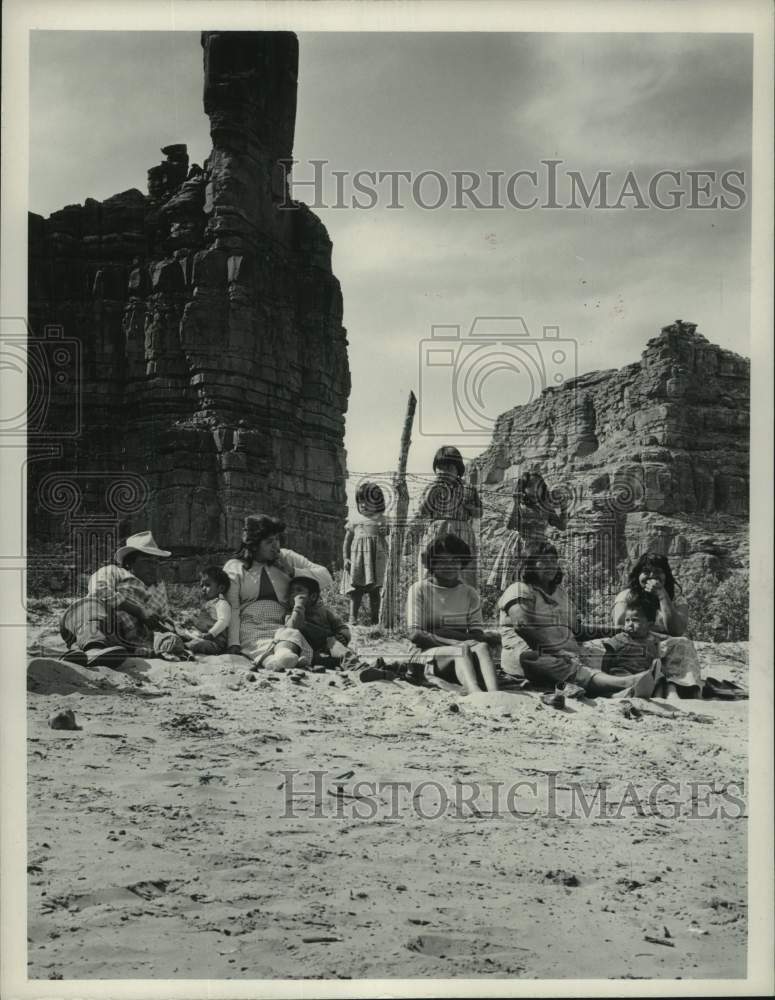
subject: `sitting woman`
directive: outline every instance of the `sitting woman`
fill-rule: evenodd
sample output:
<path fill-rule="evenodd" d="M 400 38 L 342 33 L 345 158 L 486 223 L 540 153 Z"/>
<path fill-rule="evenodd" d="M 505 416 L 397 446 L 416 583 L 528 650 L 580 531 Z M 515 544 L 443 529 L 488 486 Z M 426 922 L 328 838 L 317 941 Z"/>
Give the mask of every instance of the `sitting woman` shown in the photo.
<path fill-rule="evenodd" d="M 461 580 L 461 575 L 472 554 L 468 544 L 456 535 L 447 534 L 428 543 L 422 554 L 422 562 L 429 575 L 411 585 L 407 605 L 407 623 L 411 642 L 419 648 L 412 660 L 425 665 L 425 678 L 443 688 L 448 684 L 462 685 L 468 693 L 484 690 L 493 691 L 498 689 L 496 674 L 484 633 L 480 597 L 476 590 Z"/>
<path fill-rule="evenodd" d="M 612 676 L 602 671 L 604 648 L 584 647 L 579 640 L 583 635 L 577 613 L 561 583 L 563 578 L 557 551 L 552 544 L 543 540 L 528 547 L 518 569 L 518 581 L 507 588 L 498 601 L 503 648 L 502 665 L 505 672 L 515 674 L 522 672 L 528 680 L 540 687 L 553 687 L 571 682 L 590 695 L 609 695 L 626 691 L 635 696 L 650 697 L 661 675 L 657 664 L 636 675 Z"/>
<path fill-rule="evenodd" d="M 656 553 L 646 552 L 637 561 L 630 572 L 628 588 L 620 592 L 615 599 L 613 614 L 614 627 L 622 628 L 628 603 L 634 597 L 649 595 L 659 603 L 652 631 L 660 636 L 659 652 L 665 679 L 660 692 L 670 698 L 700 696 L 702 682 L 700 665 L 694 645 L 685 634 L 688 623 L 688 607 L 673 576 L 667 558 Z"/>
<path fill-rule="evenodd" d="M 229 629 L 229 653 L 243 653 L 256 664 L 272 646 L 275 631 L 284 626 L 288 606 L 289 586 L 297 570 L 316 579 L 322 588 L 333 584 L 327 569 L 290 550 L 281 548 L 281 536 L 285 529 L 284 523 L 267 515 L 257 514 L 245 518 L 241 546 L 235 558 L 228 561 L 223 568 L 232 581 L 227 595 L 232 611 Z M 303 649 L 307 644 L 301 633 L 297 633 L 296 644 Z"/>

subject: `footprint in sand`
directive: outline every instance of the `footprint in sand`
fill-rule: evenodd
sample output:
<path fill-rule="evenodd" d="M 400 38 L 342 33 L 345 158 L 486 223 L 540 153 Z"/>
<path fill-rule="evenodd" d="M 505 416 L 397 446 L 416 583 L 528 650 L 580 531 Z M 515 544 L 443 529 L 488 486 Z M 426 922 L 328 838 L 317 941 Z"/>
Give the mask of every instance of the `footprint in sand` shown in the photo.
<path fill-rule="evenodd" d="M 406 946 L 411 951 L 439 958 L 458 958 L 476 955 L 480 955 L 484 952 L 499 953 L 527 952 L 529 949 L 519 947 L 514 944 L 513 937 L 495 934 L 484 938 L 474 936 L 464 937 L 433 933 L 427 933 L 411 939 Z"/>

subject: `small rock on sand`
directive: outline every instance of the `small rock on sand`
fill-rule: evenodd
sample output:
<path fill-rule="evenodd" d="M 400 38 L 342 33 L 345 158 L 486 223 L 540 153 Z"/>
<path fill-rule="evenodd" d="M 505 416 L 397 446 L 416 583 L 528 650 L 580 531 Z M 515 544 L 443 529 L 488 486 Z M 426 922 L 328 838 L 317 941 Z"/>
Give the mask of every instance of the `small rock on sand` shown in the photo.
<path fill-rule="evenodd" d="M 48 719 L 48 727 L 55 730 L 82 730 L 81 726 L 77 725 L 74 713 L 71 709 L 66 709 L 57 711 L 51 714 Z"/>

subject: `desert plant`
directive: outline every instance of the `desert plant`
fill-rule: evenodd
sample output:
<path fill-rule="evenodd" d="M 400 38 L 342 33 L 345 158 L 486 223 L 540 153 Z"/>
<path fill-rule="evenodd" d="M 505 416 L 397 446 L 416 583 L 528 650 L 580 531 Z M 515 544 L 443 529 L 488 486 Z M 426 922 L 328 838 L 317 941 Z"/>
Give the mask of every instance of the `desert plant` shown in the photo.
<path fill-rule="evenodd" d="M 749 636 L 749 595 L 748 578 L 744 573 L 736 572 L 721 580 L 709 576 L 703 577 L 687 586 L 685 593 L 689 608 L 689 624 L 688 633 L 691 638 L 704 641 L 746 641 Z"/>

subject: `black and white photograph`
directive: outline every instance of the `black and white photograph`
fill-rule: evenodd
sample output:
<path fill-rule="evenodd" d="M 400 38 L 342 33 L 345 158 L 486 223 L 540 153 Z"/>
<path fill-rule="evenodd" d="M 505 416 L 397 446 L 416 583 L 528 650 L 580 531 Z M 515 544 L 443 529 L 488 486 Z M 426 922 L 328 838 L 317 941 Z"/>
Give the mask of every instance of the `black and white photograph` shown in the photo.
<path fill-rule="evenodd" d="M 772 991 L 772 6 L 756 0 L 727 4 L 543 3 L 35 4 L 4 2 L 0 448 L 2 467 L 3 803 L 3 961 L 6 997 L 70 996 L 197 996 L 766 995 Z"/>

